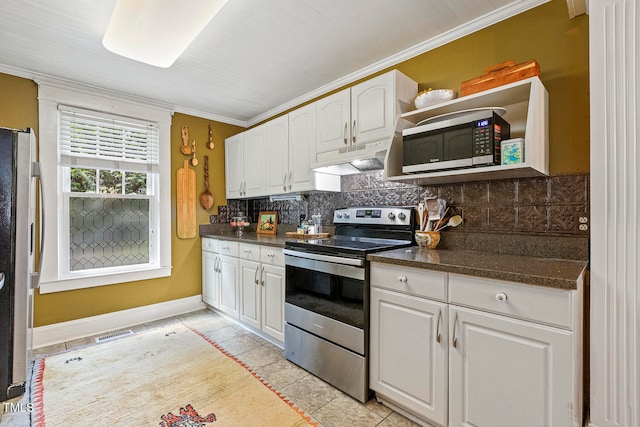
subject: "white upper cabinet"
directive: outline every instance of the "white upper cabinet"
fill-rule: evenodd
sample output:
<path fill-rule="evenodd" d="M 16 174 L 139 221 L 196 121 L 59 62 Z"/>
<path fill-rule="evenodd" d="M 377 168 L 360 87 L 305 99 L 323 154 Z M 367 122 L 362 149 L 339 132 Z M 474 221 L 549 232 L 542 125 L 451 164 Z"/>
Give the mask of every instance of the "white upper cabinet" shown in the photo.
<path fill-rule="evenodd" d="M 394 106 L 396 89 L 395 80 L 396 75 L 392 72 L 364 82 L 351 88 L 351 144 L 361 144 L 391 137 L 394 131 L 395 121 L 395 115 L 401 113 Z M 410 92 L 413 97 L 415 92 Z"/>
<path fill-rule="evenodd" d="M 315 190 L 328 191 L 340 191 L 340 176 L 314 172 L 309 166 L 315 158 L 316 118 L 316 104 L 310 104 L 240 134 L 229 138 L 225 141 L 226 187 L 227 199 L 265 196 Z"/>
<path fill-rule="evenodd" d="M 266 182 L 265 178 L 266 170 L 265 154 L 267 150 L 267 126 L 262 125 L 245 132 L 243 146 L 244 172 L 244 197 L 256 197 L 266 194 Z"/>
<path fill-rule="evenodd" d="M 264 154 L 266 143 L 266 139 L 264 129 L 260 128 L 255 128 L 251 130 L 225 139 L 225 163 L 226 195 L 227 199 L 257 196 L 266 194 L 265 167 Z"/>
<path fill-rule="evenodd" d="M 315 156 L 316 110 L 316 104 L 311 104 L 289 113 L 289 143 L 288 152 L 289 170 L 288 191 L 299 191 L 308 189 L 313 185 L 314 173 L 310 168 L 310 164 Z"/>
<path fill-rule="evenodd" d="M 349 126 L 351 114 L 350 99 L 350 88 L 321 99 L 317 101 L 316 105 L 317 117 L 317 126 L 316 149 L 317 153 L 321 153 L 342 148 L 349 146 L 351 135 Z"/>
<path fill-rule="evenodd" d="M 288 181 L 290 175 L 289 168 L 289 127 L 288 118 L 285 114 L 262 125 L 265 129 L 266 149 L 263 155 L 263 163 L 266 159 L 267 177 L 267 194 L 276 194 L 286 192 Z"/>
<path fill-rule="evenodd" d="M 413 109 L 413 99 L 417 92 L 417 83 L 398 71 L 391 71 L 319 100 L 315 103 L 317 107 L 316 160 L 311 167 L 331 166 L 337 162 L 353 160 L 372 152 L 384 151 L 389 147 L 396 128 L 396 117 L 402 113 Z"/>
<path fill-rule="evenodd" d="M 243 148 L 243 138 L 244 132 L 225 139 L 225 160 L 226 198 L 230 199 L 243 197 L 244 175 Z"/>

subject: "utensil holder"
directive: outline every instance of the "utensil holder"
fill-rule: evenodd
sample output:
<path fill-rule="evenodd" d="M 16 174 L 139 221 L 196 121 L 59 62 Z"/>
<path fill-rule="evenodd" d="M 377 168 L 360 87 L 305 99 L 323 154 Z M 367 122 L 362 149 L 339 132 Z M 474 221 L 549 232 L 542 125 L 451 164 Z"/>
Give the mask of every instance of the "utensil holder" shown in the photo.
<path fill-rule="evenodd" d="M 434 231 L 415 231 L 415 238 L 416 242 L 420 248 L 433 249 L 437 247 L 440 241 L 440 232 Z"/>

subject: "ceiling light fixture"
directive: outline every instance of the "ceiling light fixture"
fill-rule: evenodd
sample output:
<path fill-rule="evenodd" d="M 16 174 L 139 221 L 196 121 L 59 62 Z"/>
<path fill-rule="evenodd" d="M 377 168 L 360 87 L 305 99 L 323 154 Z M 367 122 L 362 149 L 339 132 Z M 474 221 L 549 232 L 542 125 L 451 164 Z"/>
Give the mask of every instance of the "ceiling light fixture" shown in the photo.
<path fill-rule="evenodd" d="M 137 61 L 164 68 L 170 67 L 175 61 L 225 4 L 228 0 L 118 0 L 103 39 L 103 46 L 114 53 Z"/>

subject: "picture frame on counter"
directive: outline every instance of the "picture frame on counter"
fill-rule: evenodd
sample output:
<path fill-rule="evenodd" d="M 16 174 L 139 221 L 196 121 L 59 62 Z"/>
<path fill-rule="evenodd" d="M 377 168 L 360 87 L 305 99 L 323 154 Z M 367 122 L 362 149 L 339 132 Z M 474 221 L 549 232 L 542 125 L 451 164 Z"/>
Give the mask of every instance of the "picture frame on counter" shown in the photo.
<path fill-rule="evenodd" d="M 278 211 L 261 211 L 259 214 L 257 228 L 256 232 L 259 234 L 266 234 L 275 235 L 277 231 L 278 217 Z"/>

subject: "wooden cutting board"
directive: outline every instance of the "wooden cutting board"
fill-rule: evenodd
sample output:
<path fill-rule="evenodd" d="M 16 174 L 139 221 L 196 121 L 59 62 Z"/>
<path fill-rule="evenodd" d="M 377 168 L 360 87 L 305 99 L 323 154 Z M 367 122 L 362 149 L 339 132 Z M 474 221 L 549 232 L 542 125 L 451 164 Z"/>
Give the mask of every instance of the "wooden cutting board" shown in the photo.
<path fill-rule="evenodd" d="M 178 169 L 177 174 L 177 236 L 182 239 L 186 239 L 195 238 L 197 233 L 196 206 L 196 180 L 195 171 L 190 169 L 188 160 L 184 160 L 183 168 Z"/>
<path fill-rule="evenodd" d="M 302 239 L 310 239 L 325 238 L 329 237 L 329 233 L 306 234 L 304 234 L 293 232 L 286 232 L 286 236 L 291 238 Z"/>

